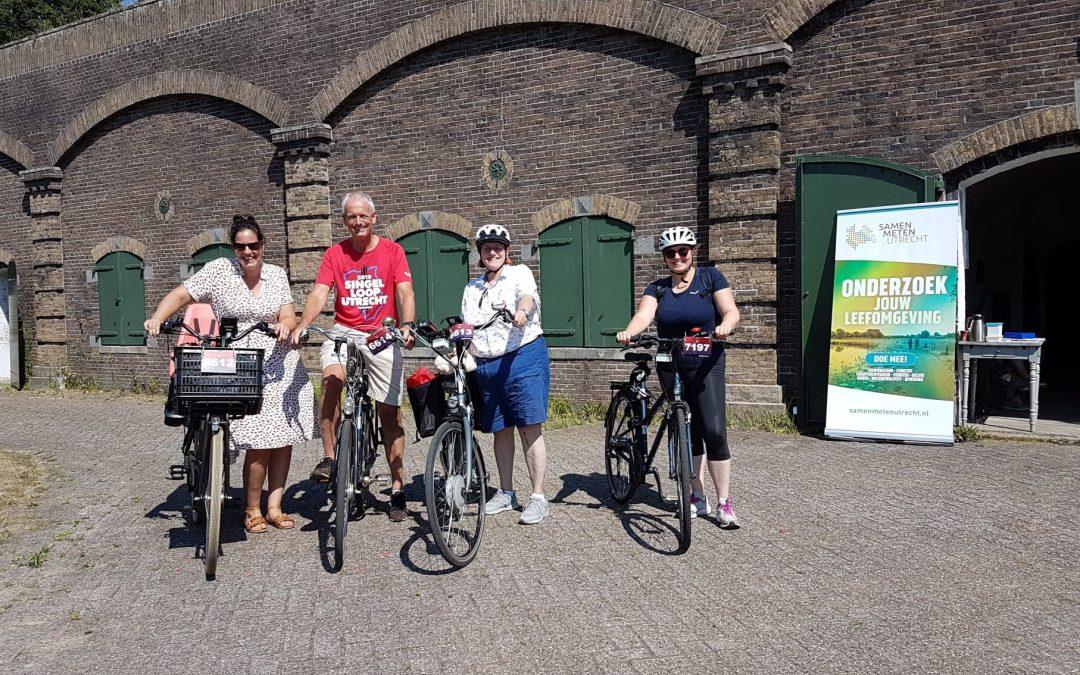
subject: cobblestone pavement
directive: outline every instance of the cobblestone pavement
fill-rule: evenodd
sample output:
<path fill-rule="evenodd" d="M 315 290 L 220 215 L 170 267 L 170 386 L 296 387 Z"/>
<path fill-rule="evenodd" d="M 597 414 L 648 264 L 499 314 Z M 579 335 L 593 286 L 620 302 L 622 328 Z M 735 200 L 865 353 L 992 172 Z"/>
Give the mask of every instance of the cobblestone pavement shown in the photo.
<path fill-rule="evenodd" d="M 297 450 L 285 508 L 298 515 L 298 529 L 244 536 L 238 511 L 227 511 L 218 579 L 208 583 L 194 554 L 199 537 L 182 516 L 183 486 L 164 477 L 178 453 L 179 432 L 160 425 L 160 404 L 89 395 L 57 397 L 0 393 L 0 447 L 32 452 L 52 469 L 35 511 L 46 527 L 0 544 L 0 669 L 19 671 L 195 671 L 308 670 L 520 672 L 704 670 L 831 671 L 1070 671 L 1080 663 L 1080 574 L 1076 569 L 1080 448 L 1049 445 L 964 444 L 953 448 L 847 443 L 753 433 L 733 433 L 736 503 L 745 527 L 723 532 L 711 520 L 695 522 L 691 551 L 675 556 L 674 517 L 649 489 L 623 511 L 606 501 L 599 425 L 549 432 L 551 517 L 538 527 L 519 526 L 509 513 L 492 518 L 479 558 L 463 571 L 449 572 L 427 535 L 419 476 L 426 443 L 407 447 L 408 495 L 415 520 L 392 524 L 381 510 L 350 526 L 345 570 L 329 573 L 320 557 L 319 494 L 305 478 L 319 450 L 314 442 Z M 28 556 L 51 543 L 44 566 L 25 567 Z"/>

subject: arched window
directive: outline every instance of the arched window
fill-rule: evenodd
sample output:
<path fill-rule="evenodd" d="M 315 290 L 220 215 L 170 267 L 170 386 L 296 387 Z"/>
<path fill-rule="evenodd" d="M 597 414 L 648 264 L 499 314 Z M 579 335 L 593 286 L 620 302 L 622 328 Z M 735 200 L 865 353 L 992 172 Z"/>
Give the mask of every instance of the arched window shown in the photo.
<path fill-rule="evenodd" d="M 418 320 L 430 320 L 439 324 L 444 317 L 460 314 L 462 292 L 469 278 L 468 263 L 470 247 L 465 238 L 445 230 L 430 229 L 410 233 L 398 239 L 406 254 L 412 276 L 416 303 L 416 315 Z"/>
<path fill-rule="evenodd" d="M 586 216 L 561 222 L 545 230 L 539 237 L 540 257 L 540 285 L 543 328 L 546 341 L 553 346 L 602 347 L 616 346 L 615 334 L 625 326 L 633 310 L 633 226 L 608 217 Z"/>
<path fill-rule="evenodd" d="M 201 270 L 203 266 L 215 259 L 219 258 L 232 256 L 232 248 L 230 244 L 224 243 L 216 243 L 203 247 L 191 256 L 190 272 L 193 274 Z"/>
<path fill-rule="evenodd" d="M 100 258 L 94 268 L 98 289 L 99 321 L 98 342 L 104 346 L 140 346 L 145 344 L 144 322 L 146 317 L 145 305 L 144 264 L 140 258 L 128 251 L 114 251 Z"/>

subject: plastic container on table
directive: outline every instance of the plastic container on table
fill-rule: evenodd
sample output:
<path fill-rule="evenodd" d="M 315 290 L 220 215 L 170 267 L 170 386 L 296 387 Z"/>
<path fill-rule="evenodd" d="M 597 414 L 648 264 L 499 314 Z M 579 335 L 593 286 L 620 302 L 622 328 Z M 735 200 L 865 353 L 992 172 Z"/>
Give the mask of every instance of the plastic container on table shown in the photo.
<path fill-rule="evenodd" d="M 1001 342 L 1003 338 L 1003 322 L 986 322 L 986 341 L 991 342 Z"/>

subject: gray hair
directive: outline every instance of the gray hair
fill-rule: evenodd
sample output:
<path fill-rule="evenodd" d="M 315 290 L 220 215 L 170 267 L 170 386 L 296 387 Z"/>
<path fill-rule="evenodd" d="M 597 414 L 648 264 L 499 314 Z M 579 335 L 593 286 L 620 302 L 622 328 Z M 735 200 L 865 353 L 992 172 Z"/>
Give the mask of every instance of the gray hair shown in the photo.
<path fill-rule="evenodd" d="M 342 214 L 344 214 L 347 203 L 352 200 L 358 200 L 366 202 L 374 213 L 376 209 L 373 199 L 367 193 L 360 191 L 353 191 L 345 194 L 341 203 Z"/>

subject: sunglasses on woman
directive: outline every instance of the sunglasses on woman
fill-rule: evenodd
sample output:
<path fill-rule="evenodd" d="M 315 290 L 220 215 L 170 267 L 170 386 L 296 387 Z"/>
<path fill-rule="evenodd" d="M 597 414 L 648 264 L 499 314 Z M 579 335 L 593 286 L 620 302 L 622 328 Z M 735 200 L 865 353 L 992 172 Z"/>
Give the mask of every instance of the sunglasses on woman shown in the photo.
<path fill-rule="evenodd" d="M 264 242 L 258 241 L 251 243 L 241 243 L 237 242 L 233 243 L 234 250 L 238 251 L 242 251 L 246 249 L 250 249 L 252 251 L 257 251 L 261 249 Z"/>
<path fill-rule="evenodd" d="M 666 259 L 672 259 L 676 257 L 676 255 L 680 257 L 685 257 L 689 255 L 692 250 L 688 247 L 684 247 L 676 248 L 672 247 L 664 250 L 663 254 Z"/>

